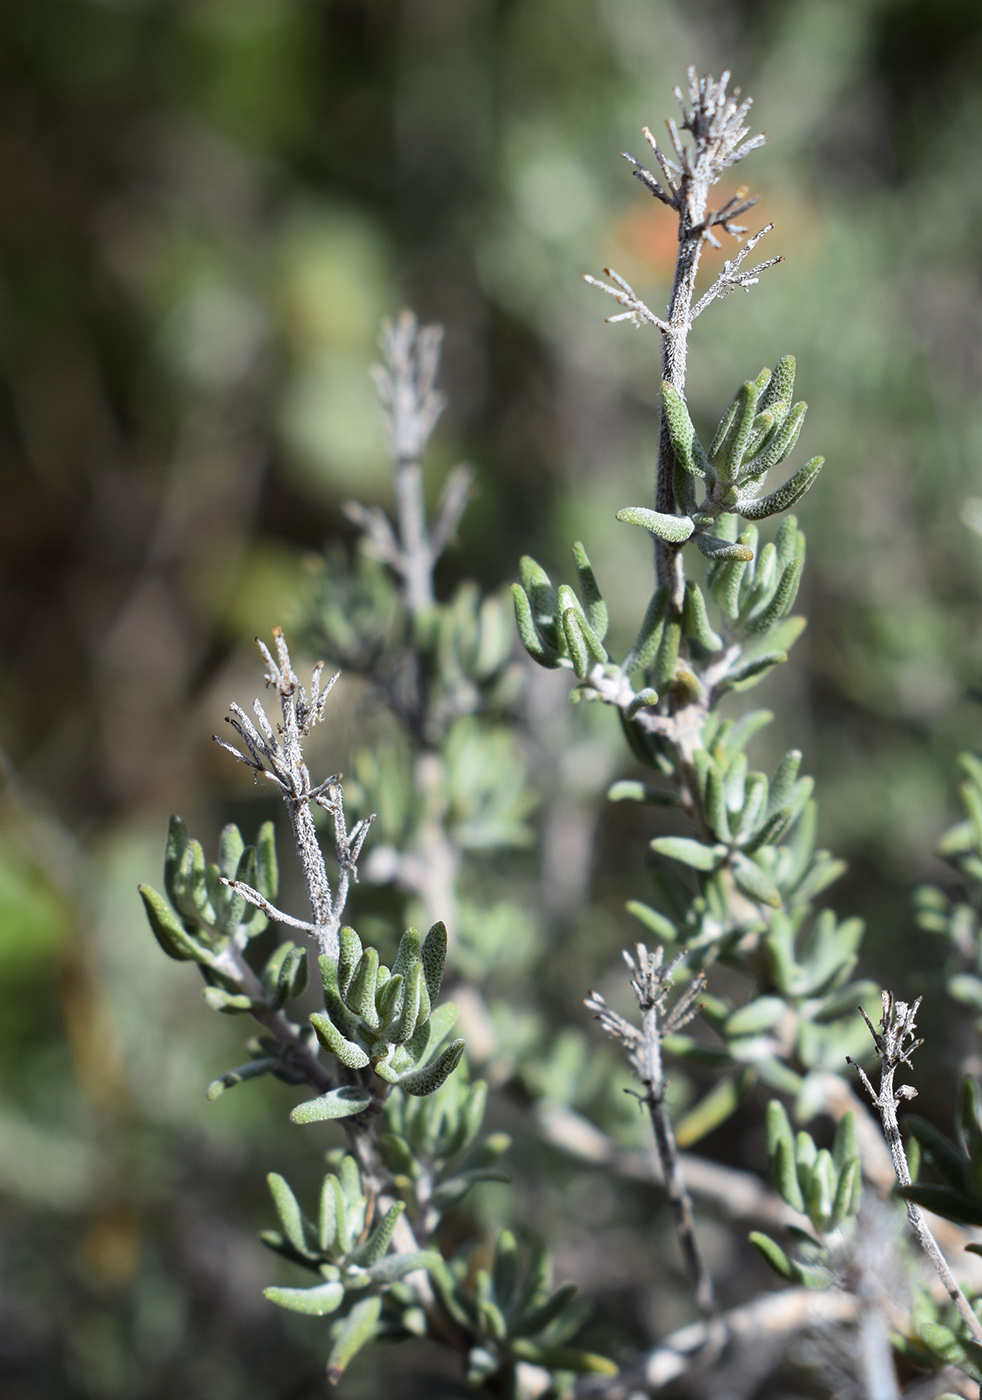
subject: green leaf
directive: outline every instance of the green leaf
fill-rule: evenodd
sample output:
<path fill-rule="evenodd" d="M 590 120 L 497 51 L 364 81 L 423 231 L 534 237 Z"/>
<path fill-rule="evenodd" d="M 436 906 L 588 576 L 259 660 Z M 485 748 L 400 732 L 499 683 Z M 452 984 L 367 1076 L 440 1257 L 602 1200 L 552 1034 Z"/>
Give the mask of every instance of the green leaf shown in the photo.
<path fill-rule="evenodd" d="M 618 1366 L 611 1360 L 601 1355 L 560 1346 L 539 1343 L 519 1338 L 512 1345 L 512 1351 L 517 1358 L 538 1366 L 552 1370 L 613 1376 L 618 1374 Z"/>
<path fill-rule="evenodd" d="M 362 1112 L 370 1105 L 372 1098 L 371 1090 L 358 1086 L 344 1086 L 332 1090 L 320 1097 L 306 1101 L 296 1106 L 290 1114 L 290 1121 L 296 1124 L 305 1124 L 351 1116 Z"/>
<path fill-rule="evenodd" d="M 662 513 L 638 506 L 623 509 L 617 513 L 616 520 L 640 526 L 656 537 L 668 543 L 680 544 L 690 538 L 694 528 L 693 521 L 689 517 Z"/>
<path fill-rule="evenodd" d="M 354 1262 L 366 1267 L 376 1264 L 387 1253 L 397 1222 L 406 1209 L 405 1203 L 400 1201 L 393 1204 L 375 1227 L 364 1243 L 355 1249 L 351 1257 Z"/>
<path fill-rule="evenodd" d="M 420 953 L 426 986 L 431 1002 L 435 1002 L 441 988 L 447 952 L 448 938 L 446 926 L 443 922 L 437 922 L 430 929 L 423 942 Z"/>
<path fill-rule="evenodd" d="M 704 556 L 714 562 L 750 562 L 754 556 L 752 547 L 740 542 L 731 542 L 700 531 L 694 536 L 697 547 Z"/>
<path fill-rule="evenodd" d="M 369 947 L 364 950 L 345 998 L 350 1009 L 357 1015 L 374 1031 L 379 1030 L 379 1019 L 375 1001 L 379 963 L 378 953 L 376 949 Z"/>
<path fill-rule="evenodd" d="M 211 950 L 187 933 L 182 922 L 159 893 L 148 885 L 142 884 L 138 887 L 153 934 L 163 951 L 174 960 L 193 960 L 206 965 L 212 962 L 213 956 Z"/>
<path fill-rule="evenodd" d="M 322 1045 L 344 1065 L 352 1069 L 362 1069 L 369 1064 L 369 1056 L 361 1046 L 345 1038 L 335 1026 L 327 1013 L 315 1012 L 310 1015 L 310 1020 Z"/>
<path fill-rule="evenodd" d="M 419 1023 L 421 1004 L 424 987 L 424 974 L 421 960 L 411 965 L 405 980 L 402 1004 L 398 1018 L 387 1032 L 393 1044 L 402 1045 L 410 1040 Z"/>
<path fill-rule="evenodd" d="M 655 853 L 678 861 L 694 869 L 707 872 L 717 869 L 727 855 L 727 848 L 721 844 L 707 845 L 695 839 L 673 836 L 658 837 L 650 842 L 650 847 Z"/>
<path fill-rule="evenodd" d="M 750 617 L 745 624 L 747 631 L 751 633 L 764 633 L 789 612 L 797 595 L 803 569 L 803 561 L 794 558 L 783 572 L 771 600 L 760 612 Z"/>
<path fill-rule="evenodd" d="M 686 635 L 692 638 L 708 651 L 715 652 L 722 649 L 723 641 L 710 625 L 704 595 L 699 585 L 692 580 L 687 580 L 685 586 L 683 613 L 683 629 Z"/>
<path fill-rule="evenodd" d="M 765 995 L 758 997 L 733 1013 L 724 1024 L 724 1033 L 727 1037 L 753 1035 L 759 1034 L 772 1028 L 783 1018 L 787 1011 L 787 1004 L 782 997 Z"/>
<path fill-rule="evenodd" d="M 599 641 L 603 641 L 608 625 L 608 610 L 598 586 L 593 570 L 583 545 L 578 542 L 573 545 L 573 554 L 587 621 Z"/>
<path fill-rule="evenodd" d="M 256 843 L 256 856 L 257 864 L 256 889 L 269 901 L 274 903 L 278 892 L 278 869 L 275 834 L 275 824 L 271 821 L 266 821 L 260 828 Z"/>
<path fill-rule="evenodd" d="M 339 933 L 339 955 L 337 963 L 336 984 L 342 997 L 346 997 L 356 970 L 360 962 L 363 950 L 361 941 L 356 931 L 351 926 L 343 926 Z"/>
<path fill-rule="evenodd" d="M 666 607 L 669 591 L 667 586 L 662 586 L 655 592 L 650 601 L 634 644 L 622 663 L 622 668 L 625 674 L 638 670 L 645 670 L 650 666 L 660 647 L 666 616 Z"/>
<path fill-rule="evenodd" d="M 790 508 L 801 498 L 814 482 L 824 463 L 824 457 L 819 456 L 812 459 L 796 472 L 782 487 L 759 499 L 740 502 L 738 506 L 739 513 L 746 519 L 755 521 L 763 519 Z"/>
<path fill-rule="evenodd" d="M 500 1234 L 496 1243 L 493 1268 L 493 1280 L 495 1296 L 503 1310 L 509 1310 L 518 1302 L 519 1284 L 519 1262 L 517 1241 L 512 1231 L 504 1229 Z"/>
<path fill-rule="evenodd" d="M 439 1089 L 456 1067 L 463 1053 L 465 1043 L 462 1038 L 454 1041 L 443 1050 L 438 1057 L 419 1070 L 403 1075 L 399 1081 L 400 1087 L 410 1094 L 421 1097 L 431 1094 Z"/>
<path fill-rule="evenodd" d="M 344 1298 L 345 1290 L 342 1282 L 328 1282 L 308 1289 L 281 1287 L 276 1286 L 264 1288 L 264 1296 L 275 1305 L 309 1316 L 325 1316 L 337 1310 Z"/>
<path fill-rule="evenodd" d="M 897 1194 L 945 1218 L 961 1224 L 982 1226 L 982 1202 L 976 1201 L 946 1186 L 934 1185 L 913 1185 L 909 1187 L 897 1187 Z"/>
<path fill-rule="evenodd" d="M 267 1182 L 287 1239 L 294 1250 L 305 1257 L 310 1258 L 314 1257 L 308 1243 L 312 1235 L 312 1228 L 305 1219 L 295 1196 L 285 1178 L 276 1173 L 268 1173 Z"/>
<path fill-rule="evenodd" d="M 773 1270 L 780 1276 L 789 1281 L 798 1282 L 798 1274 L 785 1253 L 777 1243 L 761 1232 L 752 1232 L 749 1236 L 750 1241 L 758 1250 Z"/>
<path fill-rule="evenodd" d="M 355 1305 L 336 1333 L 327 1364 L 327 1380 L 332 1385 L 336 1385 L 356 1353 L 374 1337 L 381 1309 L 382 1297 L 374 1296 L 364 1299 Z"/>
<path fill-rule="evenodd" d="M 676 462 L 687 472 L 699 478 L 714 477 L 712 466 L 696 435 L 683 396 L 667 381 L 662 381 L 662 410 L 671 441 Z"/>
<path fill-rule="evenodd" d="M 786 661 L 788 656 L 785 651 L 774 650 L 765 653 L 735 666 L 714 688 L 716 694 L 720 695 L 737 688 L 749 688 L 748 683 L 760 681 L 773 667 Z"/>
<path fill-rule="evenodd" d="M 839 1174 L 829 1223 L 831 1228 L 838 1228 L 842 1221 L 858 1211 L 862 1179 L 861 1170 L 861 1163 L 858 1157 L 852 1157 Z"/>
<path fill-rule="evenodd" d="M 212 1103 L 226 1090 L 238 1084 L 263 1075 L 282 1067 L 282 1062 L 279 1058 L 265 1057 L 253 1060 L 228 1072 L 211 1082 L 206 1091 L 206 1098 Z"/>
<path fill-rule="evenodd" d="M 792 1209 L 804 1213 L 805 1203 L 798 1178 L 793 1139 L 783 1137 L 777 1139 L 771 1159 L 771 1171 L 774 1184 L 780 1195 Z"/>
<path fill-rule="evenodd" d="M 518 584 L 512 584 L 512 591 L 516 622 L 522 644 L 532 659 L 545 668 L 555 669 L 562 664 L 561 653 L 547 640 L 541 634 L 534 621 L 531 603 L 524 589 Z"/>
<path fill-rule="evenodd" d="M 734 857 L 732 866 L 734 881 L 743 893 L 751 899 L 775 908 L 780 908 L 782 902 L 780 893 L 770 876 L 751 859 L 737 852 Z"/>
<path fill-rule="evenodd" d="M 657 685 L 663 689 L 668 687 L 675 677 L 682 632 L 682 618 L 673 614 L 666 617 L 662 638 L 654 664 L 654 678 Z"/>
<path fill-rule="evenodd" d="M 665 942 L 672 943 L 678 939 L 678 931 L 674 923 L 664 915 L 641 902 L 634 900 L 629 900 L 625 906 L 626 910 L 641 922 L 647 930 Z"/>
<path fill-rule="evenodd" d="M 532 1336 L 543 1331 L 568 1308 L 577 1291 L 577 1286 L 571 1282 L 561 1286 L 548 1297 L 531 1305 L 525 1305 L 513 1321 L 511 1330 L 513 1336 Z"/>
<path fill-rule="evenodd" d="M 742 1072 L 722 1079 L 692 1108 L 675 1124 L 675 1137 L 678 1145 L 683 1148 L 691 1146 L 716 1128 L 733 1114 L 753 1081 L 753 1075 Z"/>
<path fill-rule="evenodd" d="M 376 1286 L 386 1286 L 397 1282 L 411 1273 L 424 1269 L 430 1271 L 442 1262 L 441 1256 L 435 1250 L 417 1250 L 399 1254 L 388 1255 L 370 1267 L 369 1274 L 372 1283 Z"/>

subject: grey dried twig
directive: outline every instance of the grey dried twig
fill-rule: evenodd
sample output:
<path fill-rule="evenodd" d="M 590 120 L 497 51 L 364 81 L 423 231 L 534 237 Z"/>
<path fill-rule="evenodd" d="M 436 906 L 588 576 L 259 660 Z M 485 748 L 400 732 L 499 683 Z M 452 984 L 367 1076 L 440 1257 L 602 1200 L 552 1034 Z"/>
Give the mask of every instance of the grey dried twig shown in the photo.
<path fill-rule="evenodd" d="M 232 704 L 226 720 L 236 730 L 248 752 L 244 752 L 215 735 L 214 741 L 279 790 L 286 805 L 305 876 L 313 914 L 313 922 L 300 921 L 276 909 L 257 891 L 242 881 L 225 882 L 274 920 L 309 932 L 315 937 L 320 952 L 338 958 L 339 932 L 350 883 L 357 878 L 357 860 L 374 816 L 359 821 L 348 831 L 343 808 L 343 791 L 338 773 L 313 787 L 303 753 L 303 740 L 322 718 L 326 701 L 340 673 L 336 672 L 322 688 L 323 662 L 315 666 L 309 697 L 294 671 L 282 630 L 275 627 L 276 661 L 262 641 L 256 641 L 267 667 L 266 682 L 279 696 L 282 721 L 274 727 L 259 699 L 254 702 L 255 724 L 240 706 Z M 335 851 L 339 872 L 336 892 L 332 890 L 310 808 L 311 801 L 330 812 L 334 821 Z"/>
<path fill-rule="evenodd" d="M 739 238 L 748 230 L 734 221 L 758 202 L 741 190 L 715 209 L 709 206 L 709 191 L 724 172 L 767 141 L 763 134 L 750 137 L 746 121 L 753 101 L 748 97 L 741 101 L 739 88 L 727 95 L 728 71 L 717 80 L 707 76 L 699 78 L 694 67 L 688 69 L 688 98 L 676 87 L 675 92 L 681 111 L 681 124 L 667 120 L 671 152 L 663 150 L 647 126 L 643 132 L 654 153 L 658 175 L 630 154 L 624 153 L 640 183 L 678 215 L 678 250 L 674 279 L 666 319 L 657 318 L 618 275 L 606 269 L 619 291 L 589 276 L 586 280 L 616 298 L 627 309 L 610 320 L 630 319 L 635 325 L 652 324 L 663 334 L 662 378 L 683 394 L 685 384 L 688 334 L 695 319 L 713 300 L 739 287 L 749 288 L 766 269 L 782 260 L 773 258 L 742 274 L 738 269 L 745 255 L 772 227 L 766 225 L 730 263 L 693 311 L 692 298 L 703 244 L 720 247 L 714 228 Z M 662 414 L 655 505 L 659 512 L 670 514 L 676 511 L 673 481 L 674 456 L 666 421 Z M 671 586 L 673 607 L 681 611 L 684 582 L 678 548 L 658 539 L 656 546 L 657 581 Z M 681 133 L 688 133 L 693 140 L 686 144 Z"/>
<path fill-rule="evenodd" d="M 584 1003 L 597 1016 L 605 1032 L 624 1046 L 629 1063 L 644 1086 L 643 1100 L 651 1118 L 658 1155 L 682 1250 L 696 1286 L 698 1304 L 710 1312 L 715 1306 L 712 1281 L 701 1256 L 695 1236 L 691 1202 L 681 1171 L 679 1156 L 665 1102 L 666 1085 L 661 1049 L 662 1040 L 688 1023 L 698 1012 L 696 1000 L 706 984 L 703 974 L 697 975 L 666 1014 L 666 1008 L 675 970 L 683 959 L 681 955 L 664 967 L 662 947 L 653 954 L 639 943 L 633 956 L 626 950 L 623 955 L 631 974 L 631 984 L 641 1009 L 641 1028 L 635 1026 L 610 1008 L 601 994 L 593 991 Z"/>
<path fill-rule="evenodd" d="M 435 562 L 452 539 L 468 501 L 473 474 L 468 467 L 458 465 L 446 480 L 434 524 L 428 528 L 424 500 L 421 457 L 444 406 L 444 398 L 435 388 L 443 331 L 439 325 L 418 327 L 414 314 L 404 310 L 397 320 L 384 322 L 381 339 L 384 363 L 373 366 L 372 374 L 386 417 L 390 450 L 395 464 L 394 484 L 396 529 L 379 507 L 367 507 L 357 502 L 345 503 L 345 514 L 363 530 L 369 550 L 403 578 L 409 610 L 416 614 L 434 601 L 432 575 Z"/>
<path fill-rule="evenodd" d="M 897 1107 L 901 1099 L 915 1098 L 917 1091 L 910 1085 L 894 1086 L 895 1073 L 902 1064 L 910 1067 L 912 1054 L 924 1041 L 915 1038 L 916 1018 L 921 998 L 910 1004 L 895 1000 L 887 990 L 882 991 L 882 1015 L 878 1032 L 864 1010 L 859 1008 L 873 1038 L 876 1053 L 880 1061 L 880 1085 L 877 1091 L 864 1070 L 849 1058 L 879 1114 L 897 1179 L 901 1186 L 910 1186 L 912 1182 L 897 1119 Z M 908 1219 L 916 1238 L 932 1262 L 946 1290 L 957 1308 L 974 1340 L 982 1344 L 982 1326 L 954 1276 L 919 1207 L 911 1201 L 905 1201 Z"/>

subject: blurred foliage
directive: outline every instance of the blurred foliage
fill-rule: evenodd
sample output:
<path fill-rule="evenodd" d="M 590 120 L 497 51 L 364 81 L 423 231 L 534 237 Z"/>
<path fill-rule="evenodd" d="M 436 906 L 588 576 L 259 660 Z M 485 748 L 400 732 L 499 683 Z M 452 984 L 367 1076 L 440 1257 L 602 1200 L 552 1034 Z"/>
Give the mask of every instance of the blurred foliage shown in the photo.
<path fill-rule="evenodd" d="M 757 763 L 770 774 L 791 744 L 802 745 L 822 791 L 822 840 L 851 862 L 834 904 L 867 920 L 866 953 L 896 979 L 937 945 L 905 934 L 910 883 L 947 878 L 926 857 L 949 814 L 955 752 L 976 740 L 977 709 L 963 697 L 978 677 L 982 590 L 980 167 L 975 157 L 982 19 L 973 0 L 709 0 L 697 10 L 664 0 L 524 0 L 9 0 L 0 11 L 0 432 L 4 674 L 0 684 L 0 740 L 12 766 L 0 820 L 2 1390 L 14 1400 L 317 1395 L 322 1371 L 306 1334 L 262 1303 L 263 1263 L 241 1227 L 270 1223 L 261 1177 L 273 1164 L 311 1196 L 324 1171 L 312 1150 L 304 1183 L 283 1086 L 264 1081 L 207 1109 L 199 1065 L 221 1072 L 235 1055 L 236 1025 L 202 1016 L 182 973 L 148 945 L 133 887 L 155 869 L 161 815 L 180 807 L 215 835 L 231 819 L 253 832 L 273 811 L 227 774 L 205 746 L 248 637 L 299 610 L 304 552 L 352 535 L 339 501 L 386 495 L 385 440 L 367 375 L 379 316 L 407 302 L 448 327 L 444 383 L 451 404 L 433 449 L 434 472 L 463 454 L 477 467 L 477 495 L 437 579 L 444 600 L 465 574 L 498 591 L 527 549 L 555 573 L 582 534 L 615 616 L 629 616 L 650 572 L 642 539 L 630 553 L 615 510 L 651 493 L 657 375 L 649 343 L 606 327 L 579 278 L 611 256 L 654 305 L 663 299 L 674 255 L 672 221 L 617 166 L 686 66 L 733 69 L 774 141 L 756 160 L 762 216 L 788 261 L 752 294 L 716 308 L 712 337 L 696 334 L 689 402 L 699 433 L 738 380 L 793 344 L 827 466 L 821 488 L 800 505 L 811 546 L 800 600 L 812 626 L 766 696 L 780 716 Z M 542 938 L 563 940 L 563 965 L 547 991 L 559 1020 L 571 1020 L 583 988 L 603 974 L 626 931 L 621 909 L 647 841 L 666 832 L 657 808 L 604 811 L 595 846 L 595 794 L 620 773 L 619 737 L 594 706 L 560 714 L 561 692 L 542 676 L 528 699 L 544 861 Z M 672 1277 L 635 1290 L 663 1221 L 649 1187 L 612 1192 L 528 1142 L 516 1146 L 516 1176 L 558 1245 L 560 1266 L 638 1336 L 683 1320 Z M 924 1008 L 938 1077 L 953 1084 L 955 1062 L 978 1047 L 972 1027 Z M 546 1034 L 516 1004 L 493 1008 L 506 1057 Z M 581 1089 L 595 1121 L 635 1130 L 619 1093 Z M 461 905 L 462 964 L 492 883 L 482 875 Z M 741 1117 L 712 1150 L 760 1167 Z M 331 739 L 350 770 L 356 687 Z M 382 1381 L 356 1360 L 346 1382 L 351 1396 L 376 1394 Z M 426 1394 L 453 1393 L 425 1350 Z M 492 1185 L 475 1193 L 490 1218 L 502 1210 Z M 652 1225 L 628 1248 L 642 1202 Z M 390 1371 L 387 1393 L 415 1393 Z M 917 974 L 940 993 L 942 970 Z"/>

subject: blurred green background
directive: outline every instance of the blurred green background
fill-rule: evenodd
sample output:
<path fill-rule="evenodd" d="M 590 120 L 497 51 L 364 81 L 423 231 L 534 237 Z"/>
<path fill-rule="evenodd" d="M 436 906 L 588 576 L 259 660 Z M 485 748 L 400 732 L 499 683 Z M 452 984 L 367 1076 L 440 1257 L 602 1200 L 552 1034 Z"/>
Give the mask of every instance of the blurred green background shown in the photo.
<path fill-rule="evenodd" d="M 310 553 L 350 531 L 339 506 L 349 495 L 386 502 L 389 474 L 369 373 L 379 318 L 407 304 L 447 328 L 442 386 L 450 398 L 433 455 L 434 473 L 465 457 L 480 483 L 442 584 L 471 573 L 489 588 L 511 579 L 523 551 L 564 568 L 570 540 L 582 537 L 626 631 L 646 598 L 648 551 L 612 520 L 621 505 L 649 499 L 656 447 L 658 337 L 602 323 L 610 307 L 579 279 L 610 262 L 656 309 L 665 299 L 674 254 L 671 216 L 632 180 L 621 150 L 643 154 L 642 124 L 659 125 L 687 68 L 732 69 L 772 142 L 738 173 L 762 199 L 750 220 L 777 224 L 764 249 L 788 257 L 748 297 L 729 297 L 697 324 L 690 352 L 690 399 L 697 425 L 713 421 L 739 381 L 791 350 L 810 409 L 804 447 L 829 463 L 799 514 L 810 541 L 803 600 L 812 622 L 792 661 L 759 695 L 778 711 L 772 752 L 798 743 L 819 782 L 823 840 L 851 863 L 831 902 L 867 918 L 866 970 L 902 989 L 932 989 L 929 938 L 912 933 L 909 887 L 937 870 L 931 847 L 953 811 L 953 755 L 978 736 L 982 606 L 982 12 L 975 0 L 35 0 L 6 0 L 0 10 L 0 558 L 3 580 L 0 742 L 7 763 L 0 815 L 0 1393 L 12 1400 L 298 1399 L 323 1393 L 316 1327 L 272 1312 L 260 1295 L 271 1274 L 251 1231 L 270 1222 L 262 1174 L 318 1155 L 286 1125 L 287 1089 L 251 1086 L 208 1107 L 202 1088 L 234 1055 L 240 1027 L 205 1014 L 191 973 L 162 959 L 140 914 L 136 881 L 157 878 L 167 813 L 178 810 L 206 838 L 232 815 L 251 828 L 266 812 L 209 739 L 231 697 L 247 702 L 259 676 L 248 639 L 300 614 Z M 543 807 L 542 908 L 570 932 L 562 976 L 571 1009 L 631 933 L 620 907 L 643 881 L 636 812 L 600 810 L 599 793 L 625 762 L 610 715 L 569 716 L 562 689 L 539 676 L 531 683 Z M 608 1301 L 637 1290 L 631 1231 L 590 1179 L 596 1230 L 560 1240 L 559 1267 Z M 439 1395 L 441 1359 L 425 1347 L 390 1363 L 389 1394 Z M 342 692 L 323 763 L 343 767 L 358 719 Z M 557 1171 L 531 1194 L 541 1212 L 579 1199 Z M 942 1079 L 972 1045 L 951 1026 L 935 1049 Z M 344 1382 L 350 1396 L 372 1396 L 380 1375 L 368 1358 Z M 711 1149 L 735 1162 L 754 1155 L 733 1133 Z M 669 1303 L 646 1303 L 651 1328 L 672 1323 Z"/>

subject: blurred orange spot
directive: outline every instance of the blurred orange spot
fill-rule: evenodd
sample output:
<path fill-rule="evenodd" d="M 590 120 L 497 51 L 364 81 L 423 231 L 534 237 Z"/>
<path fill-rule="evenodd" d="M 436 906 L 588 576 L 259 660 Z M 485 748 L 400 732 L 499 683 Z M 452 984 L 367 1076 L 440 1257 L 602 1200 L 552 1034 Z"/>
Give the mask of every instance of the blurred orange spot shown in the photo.
<path fill-rule="evenodd" d="M 113 1206 L 102 1211 L 90 1222 L 84 1238 L 84 1258 L 87 1269 L 98 1282 L 109 1285 L 128 1282 L 138 1270 L 140 1247 L 140 1225 L 138 1213 L 129 1206 Z"/>

